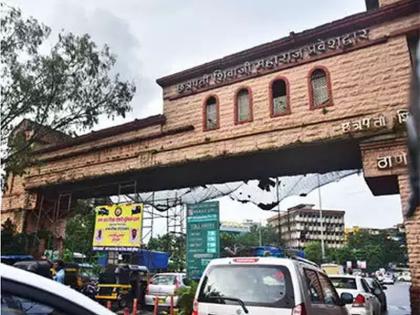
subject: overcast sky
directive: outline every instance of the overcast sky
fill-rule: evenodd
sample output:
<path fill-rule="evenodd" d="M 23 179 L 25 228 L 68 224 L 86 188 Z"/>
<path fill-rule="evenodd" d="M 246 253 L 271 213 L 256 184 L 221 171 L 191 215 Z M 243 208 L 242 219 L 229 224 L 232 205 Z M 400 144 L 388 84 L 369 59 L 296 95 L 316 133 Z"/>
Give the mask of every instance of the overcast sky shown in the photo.
<path fill-rule="evenodd" d="M 154 82 L 158 78 L 260 44 L 288 35 L 292 31 L 297 32 L 323 24 L 365 10 L 364 0 L 324 0 L 320 1 L 302 0 L 285 1 L 273 0 L 214 0 L 210 1 L 188 0 L 59 0 L 16 0 L 8 2 L 21 8 L 25 15 L 31 15 L 51 27 L 53 31 L 52 40 L 61 29 L 81 34 L 88 33 L 98 45 L 108 44 L 118 59 L 116 66 L 122 77 L 129 80 L 134 80 L 137 86 L 137 93 L 132 103 L 133 112 L 129 114 L 126 120 L 144 117 L 162 112 L 161 88 Z M 354 225 L 378 227 L 389 227 L 402 221 L 401 209 L 399 196 L 373 197 L 362 176 L 356 175 L 322 188 L 322 204 L 324 208 L 342 209 L 346 211 L 346 225 Z M 270 215 L 254 207 L 233 202 L 224 197 L 222 201 L 222 220 L 239 220 L 250 218 L 258 221 Z M 286 208 L 302 202 L 318 203 L 318 195 L 315 191 L 306 198 L 294 197 L 282 202 L 281 208 Z M 96 129 L 120 123 L 124 120 L 102 122 Z"/>

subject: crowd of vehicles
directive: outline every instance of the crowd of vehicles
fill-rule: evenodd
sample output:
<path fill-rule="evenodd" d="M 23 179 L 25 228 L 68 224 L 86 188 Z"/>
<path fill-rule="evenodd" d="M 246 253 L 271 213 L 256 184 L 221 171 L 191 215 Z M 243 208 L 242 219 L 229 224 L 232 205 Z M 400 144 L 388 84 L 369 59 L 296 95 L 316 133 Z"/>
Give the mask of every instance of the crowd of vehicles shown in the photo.
<path fill-rule="evenodd" d="M 110 315 L 114 313 L 93 300 L 73 289 L 38 274 L 4 264 L 0 264 L 1 288 L 1 314 L 7 315 L 24 314 L 52 314 L 91 315 L 95 314 L 100 315 Z"/>
<path fill-rule="evenodd" d="M 157 301 L 160 307 L 168 308 L 177 304 L 176 290 L 189 284 L 185 273 L 159 273 L 152 275 L 147 267 L 127 263 L 109 264 L 98 274 L 94 274 L 92 265 L 85 263 L 64 263 L 64 286 L 52 280 L 54 272 L 53 263 L 47 259 L 37 260 L 30 256 L 19 255 L 7 257 L 2 255 L 2 261 L 7 264 L 1 264 L 1 275 L 8 274 L 12 280 L 15 274 L 26 275 L 27 279 L 32 279 L 26 285 L 31 286 L 31 293 L 36 293 L 38 289 L 42 292 L 42 286 L 48 283 L 55 288 L 66 288 L 62 297 L 60 289 L 56 292 L 62 300 L 67 297 L 66 291 L 70 288 L 79 295 L 89 298 L 92 303 L 101 304 L 114 311 L 134 308 L 134 303 L 138 306 L 148 306 L 153 308 Z M 25 306 L 15 306 L 22 308 L 21 312 L 12 309 L 11 305 L 17 304 L 11 300 L 2 300 L 2 314 L 26 314 Z M 30 310 L 42 309 L 47 311 L 37 312 L 32 311 L 28 314 L 62 314 L 53 307 L 33 306 L 39 303 L 33 302 Z M 7 290 L 9 283 L 6 276 L 2 281 L 2 294 L 3 289 Z M 39 278 L 44 280 L 38 283 Z M 39 305 L 44 305 L 41 300 Z M 158 255 L 162 261 L 162 255 Z M 9 305 L 3 305 L 6 301 Z M 149 258 L 150 263 L 154 260 Z"/>
<path fill-rule="evenodd" d="M 193 315 L 216 314 L 278 314 L 311 315 L 324 314 L 379 315 L 387 309 L 386 296 L 384 292 L 386 288 L 375 278 L 366 278 L 359 275 L 329 275 L 321 268 L 315 264 L 299 257 L 289 258 L 259 257 L 232 257 L 212 260 L 200 280 L 195 297 Z M 335 266 L 331 266 L 331 271 L 336 270 Z"/>
<path fill-rule="evenodd" d="M 387 310 L 387 302 L 385 294 L 387 279 L 408 276 L 403 273 L 396 275 L 389 272 L 381 273 L 381 277 L 365 277 L 358 274 L 344 274 L 343 269 L 332 264 L 319 266 L 301 257 L 284 258 L 271 256 L 246 256 L 213 259 L 205 270 L 198 284 L 193 306 L 193 315 L 216 314 L 274 314 L 313 315 L 321 314 L 330 315 L 380 315 Z M 157 273 L 152 275 L 145 266 L 127 264 L 107 265 L 104 271 L 97 276 L 93 274 L 91 265 L 81 263 L 66 264 L 65 268 L 66 272 L 65 283 L 69 288 L 51 280 L 49 261 L 16 261 L 12 267 L 1 264 L 2 288 L 2 314 L 109 314 L 108 307 L 115 311 L 133 306 L 133 301 L 137 301 L 139 306 L 151 309 L 176 307 L 178 303 L 178 289 L 188 287 L 190 282 L 185 273 Z M 49 296 L 48 300 L 42 299 L 43 294 Z M 66 305 L 65 312 L 61 312 L 62 305 Z M 25 313 L 24 309 L 32 309 L 31 313 Z"/>

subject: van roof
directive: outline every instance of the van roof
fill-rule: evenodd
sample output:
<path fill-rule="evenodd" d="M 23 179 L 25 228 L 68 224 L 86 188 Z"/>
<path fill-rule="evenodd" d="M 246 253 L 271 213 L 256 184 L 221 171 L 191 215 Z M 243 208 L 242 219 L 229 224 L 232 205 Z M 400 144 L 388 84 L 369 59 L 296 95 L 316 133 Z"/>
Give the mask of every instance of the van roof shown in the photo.
<path fill-rule="evenodd" d="M 269 257 L 250 257 L 232 257 L 213 259 L 210 263 L 211 266 L 216 265 L 253 265 L 251 264 L 260 265 L 281 265 L 285 266 L 290 267 L 297 264 L 303 264 L 308 265 L 321 271 L 323 271 L 320 268 L 308 263 L 304 261 L 287 258 Z"/>

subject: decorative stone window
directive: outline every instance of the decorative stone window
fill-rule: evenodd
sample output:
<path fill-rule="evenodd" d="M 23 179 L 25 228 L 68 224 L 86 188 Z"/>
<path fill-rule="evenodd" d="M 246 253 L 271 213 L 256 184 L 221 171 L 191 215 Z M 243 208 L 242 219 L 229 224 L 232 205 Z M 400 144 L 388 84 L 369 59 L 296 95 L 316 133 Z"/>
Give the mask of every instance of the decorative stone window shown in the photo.
<path fill-rule="evenodd" d="M 317 67 L 310 71 L 308 78 L 309 90 L 310 109 L 315 109 L 333 105 L 332 98 L 330 76 L 328 70 L 324 67 Z"/>
<path fill-rule="evenodd" d="M 290 114 L 289 85 L 287 79 L 283 77 L 279 77 L 275 79 L 270 83 L 270 113 L 271 117 L 281 116 L 283 115 Z"/>
<path fill-rule="evenodd" d="M 253 120 L 252 106 L 252 99 L 251 90 L 248 88 L 243 88 L 239 89 L 235 96 L 235 124 L 239 124 L 243 123 L 250 122 Z"/>
<path fill-rule="evenodd" d="M 218 98 L 215 96 L 210 96 L 205 100 L 203 108 L 203 128 L 206 132 L 206 130 L 211 130 L 218 129 L 219 127 L 219 105 Z"/>

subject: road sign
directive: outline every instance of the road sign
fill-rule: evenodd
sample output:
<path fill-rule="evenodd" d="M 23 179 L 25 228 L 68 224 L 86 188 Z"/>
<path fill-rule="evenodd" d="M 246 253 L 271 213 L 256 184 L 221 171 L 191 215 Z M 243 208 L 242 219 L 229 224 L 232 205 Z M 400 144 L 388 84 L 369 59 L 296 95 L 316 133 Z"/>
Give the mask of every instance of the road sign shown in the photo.
<path fill-rule="evenodd" d="M 219 228 L 220 230 L 219 215 L 219 204 L 218 200 L 213 202 L 208 202 L 188 205 L 187 210 L 187 273 L 190 278 L 195 279 L 199 279 L 208 263 L 213 259 L 220 257 Z"/>

